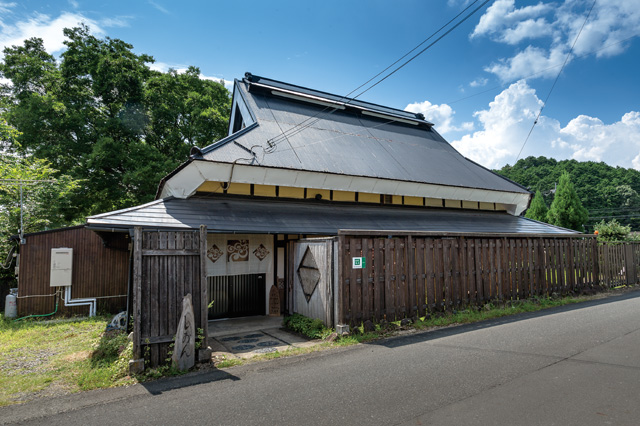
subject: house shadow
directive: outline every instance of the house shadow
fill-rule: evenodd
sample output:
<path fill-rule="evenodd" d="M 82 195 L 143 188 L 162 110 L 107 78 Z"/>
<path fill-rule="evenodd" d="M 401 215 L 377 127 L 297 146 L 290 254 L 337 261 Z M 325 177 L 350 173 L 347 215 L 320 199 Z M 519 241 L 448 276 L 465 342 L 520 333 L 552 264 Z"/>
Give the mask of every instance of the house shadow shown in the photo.
<path fill-rule="evenodd" d="M 149 393 L 155 396 L 171 390 L 179 389 L 202 384 L 225 380 L 238 381 L 240 378 L 222 370 L 216 368 L 212 368 L 211 371 L 204 372 L 198 371 L 192 372 L 182 376 L 164 378 L 149 382 L 140 383 Z"/>
<path fill-rule="evenodd" d="M 382 346 L 391 349 L 419 343 L 427 342 L 445 337 L 453 336 L 473 331 L 485 329 L 501 325 L 508 324 L 530 319 L 542 317 L 558 313 L 569 312 L 586 308 L 618 302 L 624 300 L 640 297 L 640 290 L 635 290 L 623 294 L 605 298 L 545 309 L 534 312 L 521 313 L 499 318 L 484 320 L 479 322 L 429 330 L 424 331 L 409 335 L 368 342 L 364 344 Z"/>

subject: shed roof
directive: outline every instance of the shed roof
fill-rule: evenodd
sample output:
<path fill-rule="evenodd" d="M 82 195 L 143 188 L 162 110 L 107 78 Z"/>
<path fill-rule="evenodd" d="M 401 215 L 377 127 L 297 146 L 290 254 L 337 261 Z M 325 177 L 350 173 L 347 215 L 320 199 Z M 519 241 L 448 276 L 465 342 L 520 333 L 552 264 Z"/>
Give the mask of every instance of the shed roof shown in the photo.
<path fill-rule="evenodd" d="M 255 233 L 323 235 L 337 235 L 339 230 L 410 231 L 452 233 L 531 234 L 567 235 L 577 232 L 501 212 L 398 206 L 385 206 L 327 202 L 312 200 L 292 201 L 224 196 L 195 196 L 188 199 L 171 198 L 158 200 L 144 205 L 89 217 L 86 224 L 95 229 L 126 229 L 136 226 L 172 229 L 197 228 L 204 223 L 210 232 L 229 233 Z"/>
<path fill-rule="evenodd" d="M 529 193 L 525 188 L 473 162 L 460 154 L 418 114 L 347 98 L 247 74 L 246 78 L 235 82 L 235 96 L 241 96 L 255 121 L 252 125 L 194 153 L 191 158 L 226 163 L 237 163 L 268 167 L 300 170 L 461 187 L 520 193 Z M 283 96 L 283 93 L 342 105 L 343 109 L 328 108 L 319 104 Z"/>

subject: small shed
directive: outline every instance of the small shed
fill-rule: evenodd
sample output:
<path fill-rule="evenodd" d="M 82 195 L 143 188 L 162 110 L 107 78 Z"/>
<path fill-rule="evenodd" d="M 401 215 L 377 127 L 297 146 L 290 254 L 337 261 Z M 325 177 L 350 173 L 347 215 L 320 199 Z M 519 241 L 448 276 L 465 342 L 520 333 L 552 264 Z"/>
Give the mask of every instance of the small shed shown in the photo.
<path fill-rule="evenodd" d="M 65 292 L 59 287 L 51 287 L 51 258 L 53 249 L 72 249 L 72 263 L 70 292 L 67 296 L 69 300 L 80 299 L 94 300 L 96 312 L 115 313 L 126 310 L 130 259 L 129 233 L 97 233 L 82 226 L 70 227 L 26 234 L 24 236 L 25 241 L 19 248 L 18 286 L 17 307 L 19 316 L 51 314 L 55 311 L 64 315 L 86 315 L 90 312 L 88 305 L 68 306 L 64 303 Z"/>

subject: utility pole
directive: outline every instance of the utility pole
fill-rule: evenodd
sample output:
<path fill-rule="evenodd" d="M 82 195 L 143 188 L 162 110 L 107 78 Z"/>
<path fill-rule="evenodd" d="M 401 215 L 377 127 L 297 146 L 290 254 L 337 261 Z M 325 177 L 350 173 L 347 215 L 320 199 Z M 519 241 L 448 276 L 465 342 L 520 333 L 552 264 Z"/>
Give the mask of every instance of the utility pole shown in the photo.
<path fill-rule="evenodd" d="M 15 186 L 19 186 L 20 196 L 20 228 L 19 230 L 20 244 L 25 244 L 26 242 L 24 238 L 23 209 L 23 188 L 25 185 L 30 186 L 37 185 L 43 183 L 55 183 L 57 180 L 49 179 L 44 180 L 34 179 L 0 179 L 0 183 L 2 183 Z"/>

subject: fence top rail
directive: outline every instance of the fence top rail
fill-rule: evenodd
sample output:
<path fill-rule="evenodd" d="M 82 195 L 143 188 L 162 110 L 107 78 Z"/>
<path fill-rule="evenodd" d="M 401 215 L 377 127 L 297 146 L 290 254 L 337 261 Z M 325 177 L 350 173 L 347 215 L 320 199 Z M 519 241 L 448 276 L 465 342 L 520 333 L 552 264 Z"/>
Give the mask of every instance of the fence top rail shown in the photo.
<path fill-rule="evenodd" d="M 444 237 L 497 238 L 557 238 L 564 239 L 569 238 L 592 239 L 598 237 L 592 234 L 570 233 L 546 234 L 532 234 L 510 233 L 476 233 L 454 232 L 424 231 L 388 230 L 362 230 L 342 229 L 337 231 L 339 236 L 368 236 L 381 237 L 404 236 Z"/>

